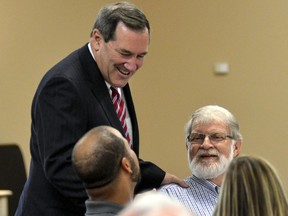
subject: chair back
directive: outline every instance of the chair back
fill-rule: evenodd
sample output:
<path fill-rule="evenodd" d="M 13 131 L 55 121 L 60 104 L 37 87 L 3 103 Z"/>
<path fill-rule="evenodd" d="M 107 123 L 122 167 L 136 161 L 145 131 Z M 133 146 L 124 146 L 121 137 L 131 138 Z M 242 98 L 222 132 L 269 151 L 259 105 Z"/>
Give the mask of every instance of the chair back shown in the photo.
<path fill-rule="evenodd" d="M 17 208 L 19 199 L 26 180 L 27 179 L 25 167 L 24 162 L 20 148 L 17 144 L 12 143 L 10 144 L 0 144 L 0 190 L 11 190 L 13 194 L 9 196 L 8 200 L 9 216 L 14 216 L 15 212 Z"/>

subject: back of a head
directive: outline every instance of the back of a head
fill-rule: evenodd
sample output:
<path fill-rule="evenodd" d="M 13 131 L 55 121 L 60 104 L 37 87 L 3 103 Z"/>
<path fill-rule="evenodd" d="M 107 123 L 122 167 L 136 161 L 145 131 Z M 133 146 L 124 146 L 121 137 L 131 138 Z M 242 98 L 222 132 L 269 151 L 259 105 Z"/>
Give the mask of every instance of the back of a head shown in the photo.
<path fill-rule="evenodd" d="M 233 160 L 226 174 L 218 201 L 214 216 L 224 216 L 228 215 L 239 216 L 281 216 L 288 215 L 288 208 L 287 191 L 285 190 L 277 173 L 271 164 L 263 158 L 251 156 L 242 156 Z"/>
<path fill-rule="evenodd" d="M 158 192 L 147 192 L 137 197 L 136 197 L 134 201 L 127 206 L 119 215 L 120 216 L 193 216 L 182 204 L 175 200 L 174 200 L 167 196 Z"/>
<path fill-rule="evenodd" d="M 138 8 L 134 5 L 128 2 L 120 2 L 111 4 L 105 6 L 100 10 L 95 23 L 92 29 L 91 36 L 94 29 L 98 29 L 104 37 L 105 42 L 112 40 L 114 40 L 115 32 L 116 27 L 119 22 L 122 22 L 126 26 L 132 30 L 139 31 L 143 31 L 147 28 L 150 35 L 150 25 L 144 13 Z"/>
<path fill-rule="evenodd" d="M 101 187 L 106 185 L 116 179 L 120 169 L 120 162 L 122 158 L 126 155 L 126 151 L 124 143 L 120 136 L 115 135 L 115 129 L 107 126 L 101 126 L 93 129 L 88 132 L 78 141 L 73 150 L 72 155 L 72 160 L 75 170 L 79 177 L 82 181 L 87 189 Z"/>

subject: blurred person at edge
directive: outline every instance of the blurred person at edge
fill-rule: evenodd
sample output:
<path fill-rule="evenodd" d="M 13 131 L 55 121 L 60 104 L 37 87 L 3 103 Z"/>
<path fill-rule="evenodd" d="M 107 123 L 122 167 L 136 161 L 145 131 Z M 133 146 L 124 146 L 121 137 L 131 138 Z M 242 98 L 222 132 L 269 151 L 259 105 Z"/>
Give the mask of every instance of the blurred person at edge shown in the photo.
<path fill-rule="evenodd" d="M 180 202 L 162 194 L 162 193 L 151 191 L 153 192 L 147 192 L 140 195 L 137 195 L 136 198 L 121 211 L 118 216 L 193 216 L 193 214 L 187 209 Z"/>
<path fill-rule="evenodd" d="M 226 173 L 221 187 L 221 191 L 219 197 L 213 216 L 225 216 L 229 215 L 236 216 L 288 216 L 288 205 L 287 190 L 284 186 L 276 170 L 266 159 L 256 156 L 241 156 L 232 161 Z"/>

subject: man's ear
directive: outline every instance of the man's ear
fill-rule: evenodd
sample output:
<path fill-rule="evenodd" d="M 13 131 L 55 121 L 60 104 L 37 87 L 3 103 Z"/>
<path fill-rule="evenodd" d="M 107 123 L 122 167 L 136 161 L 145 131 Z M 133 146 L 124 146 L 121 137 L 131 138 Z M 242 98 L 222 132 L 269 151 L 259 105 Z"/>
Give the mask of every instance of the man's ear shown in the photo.
<path fill-rule="evenodd" d="M 133 172 L 131 168 L 131 164 L 129 160 L 125 157 L 123 157 L 121 161 L 121 168 L 125 171 L 131 173 Z"/>
<path fill-rule="evenodd" d="M 240 153 L 242 146 L 242 140 L 237 140 L 235 144 L 234 145 L 233 156 L 234 158 L 238 156 Z"/>
<path fill-rule="evenodd" d="M 93 47 L 97 50 L 98 50 L 100 46 L 100 42 L 101 44 L 103 40 L 104 42 L 104 39 L 102 35 L 98 29 L 94 29 L 92 33 L 91 39 L 93 43 L 94 46 Z"/>

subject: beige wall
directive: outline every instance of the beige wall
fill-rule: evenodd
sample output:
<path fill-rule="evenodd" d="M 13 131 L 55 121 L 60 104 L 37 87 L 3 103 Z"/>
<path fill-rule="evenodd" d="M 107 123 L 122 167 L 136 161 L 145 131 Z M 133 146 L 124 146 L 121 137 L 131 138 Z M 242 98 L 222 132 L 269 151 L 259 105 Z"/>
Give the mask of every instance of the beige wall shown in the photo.
<path fill-rule="evenodd" d="M 242 153 L 259 155 L 268 159 L 276 166 L 287 185 L 288 179 L 286 155 L 288 150 L 288 117 L 286 113 L 288 104 L 288 88 L 287 84 L 288 76 L 288 27 L 288 1 L 281 0 L 271 1 L 256 0 L 250 1 L 208 0 L 204 1 L 188 0 L 173 1 L 163 0 L 137 0 L 132 1 L 143 9 L 150 20 L 152 27 L 152 39 L 145 65 L 131 81 L 131 85 L 139 120 L 141 139 L 141 157 L 155 162 L 168 171 L 182 177 L 189 175 L 184 142 L 184 125 L 193 110 L 207 104 L 217 104 L 225 107 L 234 113 L 240 124 L 244 139 L 244 147 Z M 28 170 L 29 165 L 30 107 L 35 90 L 44 73 L 54 64 L 75 49 L 83 45 L 89 39 L 89 32 L 98 10 L 104 4 L 112 1 L 87 1 L 83 4 L 75 0 L 60 0 L 41 1 L 37 0 L 19 1 L 8 1 L 0 0 L 0 48 L 0 75 L 0 114 L 1 118 L 0 133 L 0 143 L 11 142 L 19 143 L 24 154 Z M 229 62 L 230 72 L 226 75 L 214 75 L 213 67 L 216 62 Z"/>

